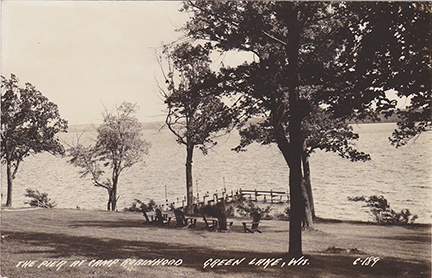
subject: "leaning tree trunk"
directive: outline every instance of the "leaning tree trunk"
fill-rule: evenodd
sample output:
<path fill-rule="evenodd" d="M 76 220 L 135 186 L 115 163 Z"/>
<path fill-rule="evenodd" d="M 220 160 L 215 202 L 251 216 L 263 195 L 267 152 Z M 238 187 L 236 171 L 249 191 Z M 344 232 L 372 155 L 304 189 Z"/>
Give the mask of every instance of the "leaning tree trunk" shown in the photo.
<path fill-rule="evenodd" d="M 304 229 L 309 230 L 313 229 L 313 219 L 312 215 L 310 199 L 309 198 L 306 184 L 306 180 L 303 176 L 302 181 L 302 192 L 304 200 L 305 200 L 304 215 L 302 226 Z"/>
<path fill-rule="evenodd" d="M 302 186 L 302 190 L 303 196 L 305 200 L 305 209 L 303 223 L 303 228 L 308 229 L 313 229 L 313 220 L 315 217 L 314 205 L 313 200 L 311 184 L 310 173 L 310 169 L 308 156 L 306 152 L 306 144 L 305 140 L 303 144 L 302 157 L 302 165 L 303 173 Z"/>
<path fill-rule="evenodd" d="M 315 219 L 316 217 L 314 205 L 313 195 L 312 191 L 310 173 L 309 157 L 307 156 L 302 156 L 303 174 L 305 183 L 305 187 L 307 194 L 310 208 L 312 219 Z"/>
<path fill-rule="evenodd" d="M 310 169 L 308 157 L 304 155 L 305 153 L 303 148 L 302 158 L 303 176 L 301 184 L 302 188 L 302 193 L 305 203 L 305 210 L 303 216 L 303 227 L 307 229 L 313 228 L 313 219 L 315 218 L 315 214 L 312 193 L 311 185 L 310 180 Z M 276 132 L 276 140 L 279 148 L 282 153 L 289 168 L 291 168 L 290 161 L 291 161 L 290 148 L 290 144 L 286 138 L 284 129 L 282 125 L 277 123 L 273 125 Z M 278 115 L 277 109 L 273 115 Z M 307 144 L 304 140 L 304 146 Z"/>
<path fill-rule="evenodd" d="M 193 214 L 193 189 L 192 170 L 192 166 L 193 160 L 192 162 L 194 146 L 193 144 L 188 144 L 187 147 L 186 168 L 186 177 L 187 197 L 187 209 L 186 213 L 189 214 Z"/>

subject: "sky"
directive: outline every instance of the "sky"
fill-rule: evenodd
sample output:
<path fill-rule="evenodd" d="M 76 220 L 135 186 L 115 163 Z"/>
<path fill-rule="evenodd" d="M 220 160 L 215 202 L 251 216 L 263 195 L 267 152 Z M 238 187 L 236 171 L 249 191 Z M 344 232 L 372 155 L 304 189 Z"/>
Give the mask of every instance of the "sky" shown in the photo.
<path fill-rule="evenodd" d="M 155 1 L 10 1 L 1 1 L 2 6 L 1 27 L 2 59 L 1 74 L 9 79 L 12 72 L 20 79 L 22 87 L 27 82 L 32 84 L 51 101 L 58 105 L 61 117 L 69 121 L 69 126 L 79 124 L 102 123 L 102 112 L 106 109 L 111 109 L 125 101 L 135 103 L 141 108 L 136 115 L 141 122 L 164 121 L 164 104 L 160 94 L 157 81 L 162 82 L 161 70 L 156 58 L 155 51 L 160 51 L 162 43 L 169 43 L 179 38 L 184 34 L 174 31 L 184 25 L 188 18 L 188 14 L 179 12 L 182 2 L 172 1 L 161 2 Z"/>
<path fill-rule="evenodd" d="M 175 31 L 184 25 L 189 17 L 187 13 L 180 13 L 181 2 L 171 1 L 1 1 L 1 55 L 1 74 L 9 79 L 11 72 L 20 79 L 22 87 L 28 81 L 59 107 L 61 117 L 69 121 L 69 126 L 80 124 L 98 124 L 102 122 L 102 112 L 106 109 L 111 110 L 125 101 L 137 104 L 141 108 L 136 115 L 141 122 L 164 121 L 166 110 L 157 84 L 163 84 L 162 73 L 154 52 L 161 51 L 162 43 L 170 43 L 182 37 L 184 33 Z M 219 59 L 232 64 L 238 64 L 250 58 L 237 53 L 225 55 Z M 406 100 L 399 103 L 406 105 Z"/>

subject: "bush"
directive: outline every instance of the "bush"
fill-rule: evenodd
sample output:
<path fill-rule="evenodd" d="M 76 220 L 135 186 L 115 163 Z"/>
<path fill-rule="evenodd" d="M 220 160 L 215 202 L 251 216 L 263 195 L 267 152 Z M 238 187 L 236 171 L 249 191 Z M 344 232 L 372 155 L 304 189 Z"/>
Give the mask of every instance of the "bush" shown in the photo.
<path fill-rule="evenodd" d="M 123 211 L 136 212 L 140 212 L 147 211 L 145 212 L 153 211 L 156 206 L 156 205 L 155 201 L 151 199 L 148 204 L 143 203 L 142 201 L 138 199 L 134 199 L 133 204 L 132 202 L 131 206 L 127 207 L 124 208 Z"/>
<path fill-rule="evenodd" d="M 126 207 L 122 210 L 124 211 L 127 212 L 125 211 L 134 212 L 140 212 L 142 211 L 142 207 L 140 207 L 144 204 L 138 199 L 134 199 L 133 203 L 128 207 Z"/>
<path fill-rule="evenodd" d="M 412 224 L 418 217 L 417 215 L 413 215 L 408 209 L 403 209 L 398 213 L 391 209 L 389 204 L 387 200 L 382 195 L 378 196 L 374 195 L 367 198 L 364 196 L 348 197 L 348 201 L 356 201 L 354 202 L 362 201 L 366 203 L 365 207 L 370 207 L 370 212 L 374 215 L 375 219 L 378 223 L 391 224 Z"/>
<path fill-rule="evenodd" d="M 25 197 L 33 198 L 30 201 L 26 201 L 25 204 L 28 204 L 33 207 L 52 208 L 56 206 L 57 204 L 49 198 L 48 197 L 48 193 L 41 193 L 37 190 L 32 189 L 28 188 L 26 191 Z"/>
<path fill-rule="evenodd" d="M 147 212 L 152 211 L 154 211 L 156 208 L 156 203 L 153 199 L 149 199 L 151 200 L 146 204 L 142 204 L 141 208 Z"/>
<path fill-rule="evenodd" d="M 276 219 L 281 220 L 283 220 L 288 221 L 290 218 L 290 207 L 288 206 L 282 211 L 284 212 L 281 212 L 276 215 Z"/>
<path fill-rule="evenodd" d="M 262 208 L 257 205 L 256 205 L 253 201 L 250 200 L 246 201 L 240 201 L 240 202 L 237 206 L 237 210 L 241 216 L 248 216 L 252 217 L 257 214 L 261 215 L 262 220 L 263 219 L 270 219 L 274 218 L 270 215 L 271 207 L 271 205 L 269 205 L 264 208 Z"/>
<path fill-rule="evenodd" d="M 222 216 L 226 216 L 226 212 L 225 205 L 222 203 L 218 203 L 210 205 L 210 204 L 202 206 L 202 208 L 201 208 L 203 213 L 208 215 L 214 217 L 218 218 Z"/>
<path fill-rule="evenodd" d="M 231 218 L 235 216 L 235 210 L 234 206 L 230 205 L 226 210 L 226 216 Z"/>

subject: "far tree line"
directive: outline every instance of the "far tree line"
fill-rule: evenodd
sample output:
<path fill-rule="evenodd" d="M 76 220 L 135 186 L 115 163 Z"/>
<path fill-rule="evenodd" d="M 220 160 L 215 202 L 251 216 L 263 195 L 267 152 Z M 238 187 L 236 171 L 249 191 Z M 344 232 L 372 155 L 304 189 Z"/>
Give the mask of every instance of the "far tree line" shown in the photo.
<path fill-rule="evenodd" d="M 333 152 L 353 161 L 365 161 L 370 159 L 369 155 L 357 150 L 352 142 L 358 138 L 349 125 L 352 121 L 377 120 L 381 114 L 387 117 L 398 116 L 397 128 L 389 139 L 397 148 L 432 127 L 431 83 L 432 69 L 431 54 L 432 29 L 431 4 L 427 2 L 232 2 L 185 1 L 182 10 L 193 15 L 182 30 L 186 34 L 183 42 L 167 44 L 158 56 L 165 84 L 160 86 L 167 108 L 166 125 L 186 149 L 186 177 L 187 209 L 190 214 L 193 208 L 192 161 L 194 148 L 200 148 L 204 154 L 217 143 L 216 136 L 237 128 L 242 138 L 234 151 L 244 151 L 250 143 L 276 144 L 285 160 L 289 177 L 290 207 L 289 254 L 295 257 L 302 254 L 301 237 L 302 221 L 312 225 L 314 211 L 309 162 L 310 154 L 317 149 Z M 12 75 L 10 81 L 2 76 L 2 161 L 6 163 L 10 190 L 20 162 L 29 154 L 44 151 L 63 153 L 64 149 L 55 138 L 55 134 L 66 130 L 67 122 L 58 115 L 57 107 L 46 99 L 29 83 L 24 90 L 17 87 L 17 78 Z M 141 159 L 137 154 L 146 154 L 150 145 L 141 139 L 138 122 L 133 115 L 134 105 L 124 104 L 116 109 L 116 114 L 106 113 L 94 147 L 75 146 L 71 151 L 71 163 L 82 168 L 82 175 L 91 175 L 95 186 L 106 188 L 109 193 L 108 209 L 115 210 L 118 177 L 123 170 Z M 239 65 L 221 65 L 214 70 L 212 57 L 217 54 L 223 55 L 232 51 L 248 53 L 254 58 Z M 403 110 L 398 109 L 397 102 L 387 95 L 391 89 L 400 97 L 407 97 L 410 102 Z M 111 179 L 102 181 L 103 167 L 112 169 Z M 33 107 L 43 107 L 51 113 L 35 113 Z M 11 205 L 8 192 L 7 205 Z"/>

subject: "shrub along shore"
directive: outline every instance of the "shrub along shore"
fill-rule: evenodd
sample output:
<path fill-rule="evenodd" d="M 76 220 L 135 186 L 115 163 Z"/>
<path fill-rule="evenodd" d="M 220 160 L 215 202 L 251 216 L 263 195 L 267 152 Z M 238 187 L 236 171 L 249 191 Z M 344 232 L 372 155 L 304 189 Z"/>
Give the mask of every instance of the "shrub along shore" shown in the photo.
<path fill-rule="evenodd" d="M 168 226 L 145 225 L 142 214 L 134 212 L 117 212 L 86 210 L 28 208 L 24 209 L 3 209 L 1 213 L 1 276 L 6 277 L 226 277 L 351 277 L 431 277 L 431 224 L 391 225 L 318 219 L 313 230 L 303 231 L 303 257 L 293 261 L 287 255 L 289 221 L 262 220 L 259 227 L 263 233 L 244 233 L 242 223 L 251 219 L 234 218 L 232 228 L 226 233 L 214 232 L 200 229 L 204 226 L 203 221 L 198 221 L 196 228 L 175 228 L 173 223 Z"/>

